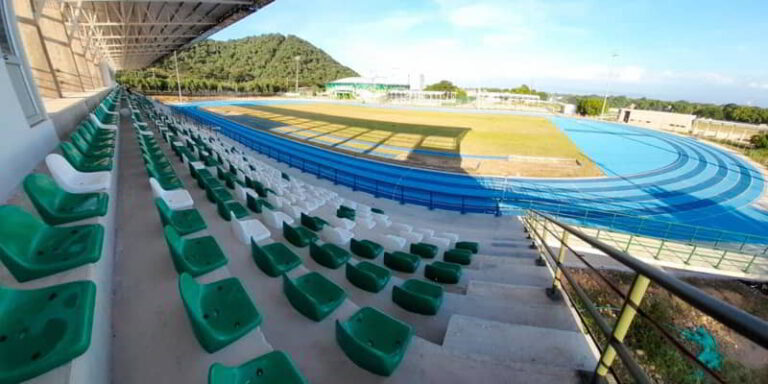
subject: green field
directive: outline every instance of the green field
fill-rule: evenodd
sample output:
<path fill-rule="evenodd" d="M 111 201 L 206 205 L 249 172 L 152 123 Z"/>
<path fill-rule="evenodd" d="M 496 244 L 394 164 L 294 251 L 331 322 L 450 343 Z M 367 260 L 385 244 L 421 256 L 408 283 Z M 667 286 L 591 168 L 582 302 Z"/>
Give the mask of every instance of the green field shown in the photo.
<path fill-rule="evenodd" d="M 505 114 L 485 114 L 393 109 L 334 104 L 287 104 L 275 106 L 227 106 L 206 108 L 212 111 L 247 125 L 249 116 L 280 123 L 278 127 L 270 130 L 278 134 L 291 134 L 293 138 L 313 139 L 312 144 L 333 147 L 343 146 L 356 149 L 361 155 L 386 156 L 395 161 L 403 161 L 434 168 L 442 168 L 476 174 L 499 174 L 524 176 L 577 177 L 601 175 L 600 170 L 580 150 L 576 145 L 547 118 Z M 463 155 L 486 156 L 504 156 L 504 160 L 459 158 L 451 160 L 441 156 L 415 155 L 409 151 L 413 149 L 449 152 Z M 383 145 L 399 148 L 381 148 Z M 505 158 L 513 155 L 511 161 Z"/>

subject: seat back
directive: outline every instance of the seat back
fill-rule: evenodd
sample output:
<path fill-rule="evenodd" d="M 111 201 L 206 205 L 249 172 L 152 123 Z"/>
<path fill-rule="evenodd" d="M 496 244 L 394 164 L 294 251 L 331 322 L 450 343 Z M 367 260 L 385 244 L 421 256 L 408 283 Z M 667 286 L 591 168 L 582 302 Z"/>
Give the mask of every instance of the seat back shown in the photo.
<path fill-rule="evenodd" d="M 155 198 L 155 204 L 159 214 L 164 225 L 169 222 L 173 212 L 170 208 L 165 202 L 162 198 Z"/>
<path fill-rule="evenodd" d="M 197 318 L 201 317 L 201 310 L 200 306 L 201 302 L 203 287 L 195 281 L 193 277 L 185 272 L 180 275 L 179 280 L 179 289 L 182 300 L 189 313 L 193 316 Z"/>
<path fill-rule="evenodd" d="M 71 138 L 71 141 L 78 150 L 83 153 L 87 153 L 89 149 L 89 145 L 76 131 L 75 133 L 71 135 L 70 140 Z"/>
<path fill-rule="evenodd" d="M 37 210 L 51 213 L 55 212 L 60 201 L 68 194 L 60 188 L 53 179 L 46 175 L 42 174 L 30 174 L 23 180 L 23 188 Z"/>
<path fill-rule="evenodd" d="M 46 164 L 49 170 L 60 185 L 65 180 L 71 180 L 77 177 L 78 171 L 62 156 L 58 154 L 50 154 L 46 156 Z"/>
<path fill-rule="evenodd" d="M 76 167 L 84 162 L 85 160 L 82 154 L 74 146 L 74 145 L 68 142 L 61 142 L 59 146 L 62 152 L 62 154 L 67 160 L 70 164 Z"/>
<path fill-rule="evenodd" d="M 48 226 L 37 218 L 20 207 L 12 205 L 2 205 L 0 208 L 0 235 L 0 251 L 10 257 L 18 258 L 27 255 L 30 251 L 37 237 Z"/>
<path fill-rule="evenodd" d="M 149 180 L 154 197 L 157 198 L 163 197 L 166 191 L 162 188 L 158 181 L 154 177 L 150 177 Z"/>
<path fill-rule="evenodd" d="M 165 225 L 164 228 L 164 232 L 165 238 L 170 250 L 175 256 L 180 257 L 183 255 L 183 252 L 185 241 L 175 229 L 169 225 Z"/>

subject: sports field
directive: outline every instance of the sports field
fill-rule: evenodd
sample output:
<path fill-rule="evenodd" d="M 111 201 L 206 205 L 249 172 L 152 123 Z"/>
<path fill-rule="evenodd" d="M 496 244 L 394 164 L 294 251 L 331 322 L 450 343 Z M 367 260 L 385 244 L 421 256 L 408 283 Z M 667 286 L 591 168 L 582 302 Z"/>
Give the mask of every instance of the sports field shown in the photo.
<path fill-rule="evenodd" d="M 310 143 L 364 156 L 418 166 L 478 175 L 528 176 L 546 177 L 581 177 L 602 175 L 600 169 L 561 131 L 546 117 L 504 114 L 443 112 L 424 110 L 410 110 L 336 104 L 297 103 L 270 105 L 229 105 L 206 107 L 205 109 L 249 126 Z"/>

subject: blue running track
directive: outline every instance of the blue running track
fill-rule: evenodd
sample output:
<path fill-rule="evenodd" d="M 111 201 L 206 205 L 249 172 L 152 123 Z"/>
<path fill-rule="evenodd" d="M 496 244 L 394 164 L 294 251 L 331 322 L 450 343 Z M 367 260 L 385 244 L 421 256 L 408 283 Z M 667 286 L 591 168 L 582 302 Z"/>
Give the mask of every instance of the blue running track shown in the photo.
<path fill-rule="evenodd" d="M 500 214 L 519 214 L 523 208 L 533 207 L 586 224 L 653 236 L 692 241 L 768 243 L 768 213 L 751 206 L 761 196 L 765 186 L 763 175 L 750 164 L 731 154 L 694 139 L 625 125 L 551 116 L 552 121 L 578 145 L 584 153 L 603 169 L 605 177 L 582 179 L 551 179 L 480 177 L 407 167 L 349 155 L 291 140 L 242 125 L 191 105 L 176 108 L 201 123 L 217 127 L 221 133 L 273 158 L 323 178 L 389 199 L 443 209 Z M 258 124 L 254 118 L 249 124 Z"/>

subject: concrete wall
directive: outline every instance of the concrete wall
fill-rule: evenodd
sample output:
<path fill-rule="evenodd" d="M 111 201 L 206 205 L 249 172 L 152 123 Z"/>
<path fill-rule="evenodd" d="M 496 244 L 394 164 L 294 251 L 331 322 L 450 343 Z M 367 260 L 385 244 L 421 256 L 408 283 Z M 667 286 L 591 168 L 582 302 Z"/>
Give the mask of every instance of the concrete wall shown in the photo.
<path fill-rule="evenodd" d="M 0 114 L 3 120 L 3 125 L 0 131 L 0 179 L 0 201 L 5 201 L 20 183 L 24 176 L 28 173 L 50 152 L 58 145 L 59 141 L 54 128 L 53 121 L 49 119 L 44 120 L 34 126 L 30 127 L 25 117 L 21 106 L 15 93 L 11 91 L 0 92 Z M 7 90 L 14 90 L 5 65 L 0 65 L 0 89 Z"/>
<path fill-rule="evenodd" d="M 46 100 L 45 105 L 48 112 L 48 116 L 52 121 L 59 139 L 63 140 L 67 139 L 80 122 L 92 111 L 109 92 L 112 88 L 104 88 L 89 92 L 83 93 L 77 97 L 68 97 L 64 99 L 50 100 Z"/>
<path fill-rule="evenodd" d="M 624 123 L 649 128 L 662 130 L 689 133 L 693 128 L 693 122 L 697 116 L 693 115 L 645 110 L 626 109 L 620 109 L 618 117 L 618 121 Z"/>
<path fill-rule="evenodd" d="M 47 53 L 41 32 L 34 18 L 34 15 L 30 0 L 14 0 L 13 4 L 15 11 L 19 31 L 31 72 L 37 85 L 40 96 L 44 98 L 59 98 L 61 95 L 57 79 Z"/>

